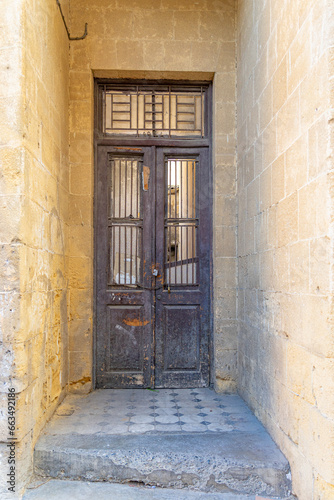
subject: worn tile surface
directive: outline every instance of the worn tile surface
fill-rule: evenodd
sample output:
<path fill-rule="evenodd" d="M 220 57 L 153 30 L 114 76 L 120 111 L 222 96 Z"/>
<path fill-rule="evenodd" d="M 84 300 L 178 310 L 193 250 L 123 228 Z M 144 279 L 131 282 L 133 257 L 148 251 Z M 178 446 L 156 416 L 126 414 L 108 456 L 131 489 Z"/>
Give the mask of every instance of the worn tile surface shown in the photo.
<path fill-rule="evenodd" d="M 190 489 L 207 492 L 245 494 L 260 494 L 281 498 L 290 495 L 289 465 L 268 434 L 238 395 L 218 395 L 211 389 L 154 390 L 130 389 L 126 390 L 99 390 L 87 395 L 69 395 L 58 409 L 36 444 L 34 455 L 34 468 L 37 476 L 65 479 L 153 485 L 165 488 Z"/>
<path fill-rule="evenodd" d="M 236 395 L 218 395 L 212 390 L 205 388 L 197 389 L 167 389 L 149 390 L 145 389 L 97 390 L 86 396 L 69 395 L 60 406 L 47 428 L 46 432 L 52 434 L 66 434 L 70 433 L 85 434 L 130 434 L 152 432 L 201 432 L 254 431 L 264 429 L 254 416 L 240 397 Z"/>

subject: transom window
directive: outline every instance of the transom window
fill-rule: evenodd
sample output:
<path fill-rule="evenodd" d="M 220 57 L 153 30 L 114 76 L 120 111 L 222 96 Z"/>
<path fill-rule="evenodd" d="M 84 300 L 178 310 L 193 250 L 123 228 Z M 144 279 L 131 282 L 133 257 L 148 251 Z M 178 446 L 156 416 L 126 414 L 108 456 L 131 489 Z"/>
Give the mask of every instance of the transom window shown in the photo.
<path fill-rule="evenodd" d="M 102 120 L 102 132 L 106 135 L 111 135 L 139 137 L 205 137 L 207 133 L 205 125 L 206 97 L 207 86 L 203 85 L 192 86 L 180 85 L 137 85 L 103 84 L 99 85 Z"/>

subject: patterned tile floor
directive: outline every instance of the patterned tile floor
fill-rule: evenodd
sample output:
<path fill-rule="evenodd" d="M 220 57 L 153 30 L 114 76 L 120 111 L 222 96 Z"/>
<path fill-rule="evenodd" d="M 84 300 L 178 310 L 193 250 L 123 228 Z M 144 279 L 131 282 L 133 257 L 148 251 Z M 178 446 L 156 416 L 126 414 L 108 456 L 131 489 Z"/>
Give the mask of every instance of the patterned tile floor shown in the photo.
<path fill-rule="evenodd" d="M 256 432 L 264 429 L 240 397 L 236 395 L 218 395 L 213 390 L 206 388 L 196 389 L 164 389 L 150 390 L 146 389 L 98 390 L 86 396 L 69 395 L 60 406 L 45 431 L 50 434 L 63 434 L 67 433 L 88 434 L 127 434 L 153 432 L 222 432 L 237 430 Z"/>

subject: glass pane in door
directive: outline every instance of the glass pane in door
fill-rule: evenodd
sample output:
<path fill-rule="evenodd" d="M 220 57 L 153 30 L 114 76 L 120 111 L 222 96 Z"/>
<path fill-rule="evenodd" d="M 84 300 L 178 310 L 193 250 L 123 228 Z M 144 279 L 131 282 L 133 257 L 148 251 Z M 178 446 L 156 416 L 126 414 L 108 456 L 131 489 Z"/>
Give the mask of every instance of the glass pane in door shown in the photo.
<path fill-rule="evenodd" d="M 189 286 L 197 285 L 198 275 L 197 236 L 198 227 L 197 206 L 196 177 L 198 166 L 197 160 L 193 158 L 172 158 L 165 161 L 165 177 L 166 181 L 165 192 L 166 201 L 165 204 L 165 280 L 168 287 L 172 286 L 185 285 Z"/>
<path fill-rule="evenodd" d="M 112 157 L 110 161 L 109 182 L 109 239 L 110 243 L 109 248 L 109 285 L 136 285 L 141 283 L 142 241 L 142 235 L 143 223 L 142 214 L 141 184 L 140 186 L 142 167 L 142 162 L 137 158 Z"/>

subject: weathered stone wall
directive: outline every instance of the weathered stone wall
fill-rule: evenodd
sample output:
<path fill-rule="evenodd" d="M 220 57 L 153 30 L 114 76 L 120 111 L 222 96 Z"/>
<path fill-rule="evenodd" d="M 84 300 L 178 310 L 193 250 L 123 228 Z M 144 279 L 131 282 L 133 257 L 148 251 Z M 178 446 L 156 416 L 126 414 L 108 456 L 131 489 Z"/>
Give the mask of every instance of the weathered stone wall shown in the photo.
<path fill-rule="evenodd" d="M 67 256 L 68 166 L 68 63 L 69 46 L 66 33 L 56 3 L 52 0 L 1 0 L 0 39 L 0 138 L 0 204 L 0 235 L 1 265 L 0 277 L 1 381 L 1 442 L 8 438 L 6 395 L 9 386 L 17 390 L 17 490 L 25 483 L 31 472 L 31 459 L 32 449 L 41 429 L 54 410 L 67 385 Z M 5 499 L 8 449 L 2 444 L 0 496 Z"/>
<path fill-rule="evenodd" d="M 69 69 L 68 60 L 69 44 L 64 26 L 57 6 L 53 0 L 25 0 L 24 57 L 24 126 L 23 133 L 25 152 L 25 210 L 22 225 L 24 240 L 24 259 L 22 263 L 22 274 L 21 288 L 23 311 L 30 311 L 22 325 L 25 336 L 25 352 L 31 350 L 29 357 L 34 366 L 27 373 L 34 385 L 35 419 L 38 424 L 38 416 L 43 414 L 41 426 L 51 405 L 54 409 L 57 400 L 67 383 L 67 355 L 68 347 L 67 324 L 68 320 L 67 303 L 68 299 L 67 254 L 68 198 L 69 184 L 68 147 Z M 65 12 L 68 2 L 61 2 Z"/>
<path fill-rule="evenodd" d="M 15 330 L 19 330 L 20 316 L 20 280 L 19 273 L 20 269 L 19 255 L 22 245 L 16 240 L 20 232 L 20 220 L 23 212 L 22 201 L 22 195 L 24 188 L 24 153 L 21 140 L 22 120 L 21 74 L 22 66 L 21 32 L 22 24 L 22 0 L 15 0 L 9 3 L 2 0 L 0 6 L 2 14 L 0 20 L 0 70 L 1 74 L 0 87 L 0 258 L 0 326 L 1 399 L 0 420 L 1 437 L 0 452 L 0 492 L 5 497 L 8 485 L 6 475 L 9 471 L 7 462 L 8 450 L 5 444 L 8 437 L 7 418 L 7 396 L 8 388 L 12 385 L 11 378 L 14 363 L 13 340 Z"/>
<path fill-rule="evenodd" d="M 334 498 L 334 407 L 333 264 L 333 117 L 330 100 L 330 77 L 333 71 L 333 8 L 333 3 L 326 0 L 238 0 L 238 188 L 239 210 L 238 248 L 239 264 L 239 386 L 241 394 L 264 423 L 291 463 L 294 491 L 301 500 Z M 333 99 L 333 77 L 331 81 Z"/>
<path fill-rule="evenodd" d="M 71 0 L 71 31 L 76 35 L 81 35 L 87 21 L 89 35 L 84 41 L 71 43 L 70 56 L 70 217 L 69 245 L 70 307 L 70 382 L 72 390 L 88 391 L 91 387 L 92 368 L 93 268 L 93 183 L 94 169 L 93 146 L 93 77 L 164 78 L 202 79 L 214 74 L 214 141 L 213 150 L 215 207 L 214 212 L 214 259 L 215 293 L 214 314 L 216 387 L 220 390 L 230 390 L 236 387 L 236 229 L 235 100 L 235 2 L 231 0 Z"/>

